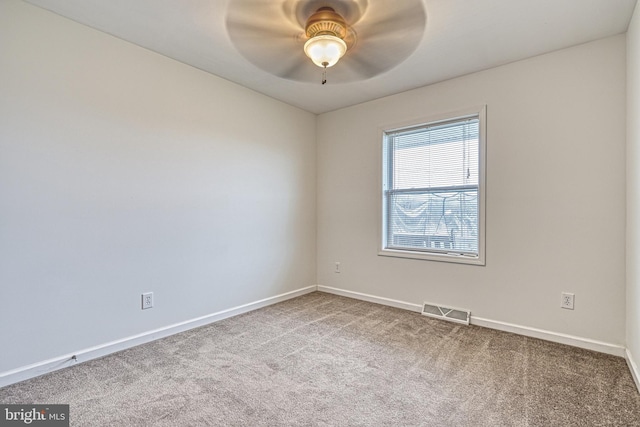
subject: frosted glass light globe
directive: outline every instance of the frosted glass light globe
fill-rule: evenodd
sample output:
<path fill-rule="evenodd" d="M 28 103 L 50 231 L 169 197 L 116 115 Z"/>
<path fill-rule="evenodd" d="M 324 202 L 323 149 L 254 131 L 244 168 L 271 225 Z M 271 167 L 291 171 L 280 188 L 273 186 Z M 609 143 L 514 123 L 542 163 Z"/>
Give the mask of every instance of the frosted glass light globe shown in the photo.
<path fill-rule="evenodd" d="M 341 57 L 346 53 L 347 47 L 346 43 L 338 37 L 330 35 L 320 35 L 312 38 L 307 41 L 304 46 L 304 52 L 318 67 L 330 67 L 336 64 Z"/>

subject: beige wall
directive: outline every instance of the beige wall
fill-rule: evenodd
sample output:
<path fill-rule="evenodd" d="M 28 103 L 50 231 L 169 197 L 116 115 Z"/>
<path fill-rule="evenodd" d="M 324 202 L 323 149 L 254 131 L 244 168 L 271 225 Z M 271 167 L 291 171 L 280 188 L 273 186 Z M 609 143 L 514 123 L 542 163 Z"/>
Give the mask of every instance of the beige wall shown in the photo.
<path fill-rule="evenodd" d="M 628 353 L 636 364 L 640 361 L 640 224 L 639 220 L 640 212 L 640 8 L 637 6 L 627 34 L 627 219 L 627 243 L 626 266 L 627 294 L 626 341 Z"/>
<path fill-rule="evenodd" d="M 315 284 L 315 116 L 234 84 L 19 1 L 1 1 L 0 6 L 0 332 L 1 341 L 0 372 L 10 370 Z M 155 293 L 155 309 L 140 310 L 140 293 L 147 291 Z"/>
<path fill-rule="evenodd" d="M 470 309 L 474 316 L 620 345 L 625 343 L 625 36 L 621 35 L 540 56 L 318 116 L 318 284 L 418 304 L 426 301 Z M 486 267 L 377 256 L 380 203 L 380 126 L 421 118 L 481 105 L 487 104 L 487 138 Z M 560 309 L 561 291 L 575 292 L 575 311 Z M 342 273 L 333 273 L 335 261 L 341 262 Z"/>

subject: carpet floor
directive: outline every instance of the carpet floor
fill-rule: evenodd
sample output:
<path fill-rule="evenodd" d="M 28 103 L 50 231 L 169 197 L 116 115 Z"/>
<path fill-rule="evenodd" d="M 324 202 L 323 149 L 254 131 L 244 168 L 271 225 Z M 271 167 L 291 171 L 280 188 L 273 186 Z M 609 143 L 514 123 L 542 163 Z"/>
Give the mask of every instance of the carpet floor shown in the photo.
<path fill-rule="evenodd" d="M 465 326 L 426 317 L 416 313 L 323 293 L 317 292 L 133 348 L 0 389 L 0 403 L 70 403 L 71 426 L 546 426 L 640 426 L 640 398 L 624 359 L 616 357 L 475 326 Z"/>

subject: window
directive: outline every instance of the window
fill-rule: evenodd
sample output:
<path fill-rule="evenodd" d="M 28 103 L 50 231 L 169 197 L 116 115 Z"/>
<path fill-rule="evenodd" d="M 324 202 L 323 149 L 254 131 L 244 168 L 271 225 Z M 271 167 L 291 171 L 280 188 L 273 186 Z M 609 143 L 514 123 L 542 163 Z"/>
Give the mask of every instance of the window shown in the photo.
<path fill-rule="evenodd" d="M 383 170 L 382 245 L 380 254 L 385 255 L 458 262 L 484 265 L 484 138 L 484 107 L 471 113 L 454 115 L 442 120 L 383 131 Z"/>

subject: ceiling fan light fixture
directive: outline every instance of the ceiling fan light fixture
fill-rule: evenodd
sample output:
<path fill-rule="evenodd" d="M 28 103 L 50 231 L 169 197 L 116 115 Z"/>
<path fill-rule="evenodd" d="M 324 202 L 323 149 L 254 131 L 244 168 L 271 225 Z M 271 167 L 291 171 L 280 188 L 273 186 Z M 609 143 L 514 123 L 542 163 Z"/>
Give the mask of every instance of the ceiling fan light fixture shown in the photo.
<path fill-rule="evenodd" d="M 344 19 L 333 8 L 325 6 L 320 8 L 308 18 L 305 28 L 306 36 L 309 38 L 304 46 L 304 52 L 317 66 L 325 68 L 335 65 L 338 61 L 347 51 L 347 45 L 343 39 L 347 33 L 347 25 Z"/>
<path fill-rule="evenodd" d="M 324 34 L 313 37 L 306 42 L 304 46 L 304 52 L 318 67 L 330 67 L 336 64 L 341 57 L 346 53 L 347 47 L 346 43 L 340 38 L 332 35 Z"/>

